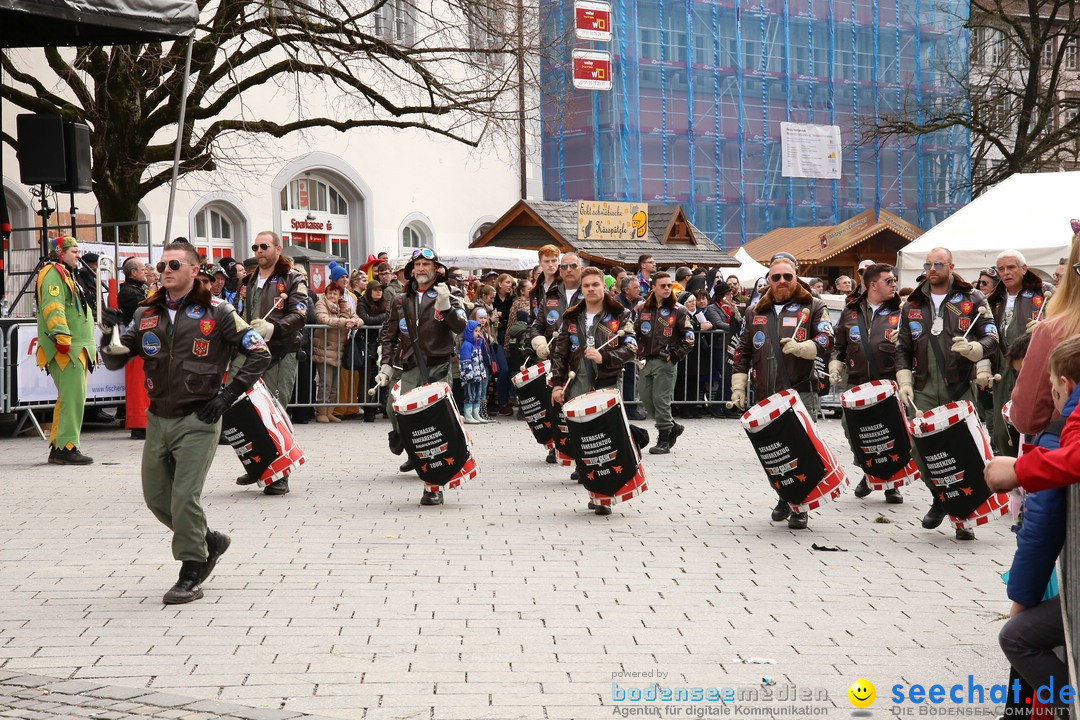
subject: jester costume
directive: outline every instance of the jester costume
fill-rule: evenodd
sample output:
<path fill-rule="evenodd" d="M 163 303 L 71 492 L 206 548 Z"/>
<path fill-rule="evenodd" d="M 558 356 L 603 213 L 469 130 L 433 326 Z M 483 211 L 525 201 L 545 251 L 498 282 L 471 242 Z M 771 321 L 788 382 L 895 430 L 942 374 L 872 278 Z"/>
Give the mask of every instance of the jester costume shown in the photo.
<path fill-rule="evenodd" d="M 54 410 L 50 440 L 49 462 L 55 464 L 90 464 L 92 459 L 80 453 L 80 434 L 83 418 L 89 373 L 93 368 L 97 352 L 94 334 L 94 319 L 82 289 L 75 281 L 72 269 L 62 262 L 47 262 L 38 273 L 36 287 L 38 312 L 36 361 L 39 367 L 45 369 L 56 386 L 58 395 Z M 60 253 L 78 244 L 74 237 L 53 239 L 54 249 Z"/>

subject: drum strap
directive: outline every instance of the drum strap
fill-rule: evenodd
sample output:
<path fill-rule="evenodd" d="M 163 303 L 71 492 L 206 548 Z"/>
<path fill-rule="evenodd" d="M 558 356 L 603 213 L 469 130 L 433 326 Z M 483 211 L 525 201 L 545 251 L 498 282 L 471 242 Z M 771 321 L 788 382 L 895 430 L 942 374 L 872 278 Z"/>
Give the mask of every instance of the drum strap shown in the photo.
<path fill-rule="evenodd" d="M 420 343 L 420 339 L 417 328 L 417 323 L 416 319 L 409 311 L 409 303 L 403 303 L 402 309 L 410 337 L 414 358 L 417 364 L 420 374 L 420 384 L 429 384 L 429 376 L 427 366 Z M 418 314 L 422 295 L 418 291 L 416 295 L 417 300 L 414 306 L 414 312 Z"/>
<path fill-rule="evenodd" d="M 872 379 L 881 379 L 875 356 L 873 351 L 873 347 L 870 341 L 870 336 L 865 317 L 860 306 L 857 313 L 857 321 L 860 332 L 860 339 L 868 364 Z"/>
<path fill-rule="evenodd" d="M 783 383 L 784 389 L 793 389 L 791 385 L 782 353 L 778 352 L 780 345 L 778 326 L 779 322 L 779 317 L 774 311 L 770 315 L 766 315 L 768 322 L 767 326 L 770 333 L 770 352 L 777 367 L 777 371 Z"/>

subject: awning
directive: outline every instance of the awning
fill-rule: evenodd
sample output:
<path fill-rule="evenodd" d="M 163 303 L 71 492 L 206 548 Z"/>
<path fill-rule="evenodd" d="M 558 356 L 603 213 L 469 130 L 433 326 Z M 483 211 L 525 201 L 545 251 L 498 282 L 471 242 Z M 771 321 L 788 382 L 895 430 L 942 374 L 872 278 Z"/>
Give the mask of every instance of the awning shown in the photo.
<path fill-rule="evenodd" d="M 192 35 L 200 13 L 196 3 L 190 0 L 0 0 L 0 47 L 127 45 Z"/>

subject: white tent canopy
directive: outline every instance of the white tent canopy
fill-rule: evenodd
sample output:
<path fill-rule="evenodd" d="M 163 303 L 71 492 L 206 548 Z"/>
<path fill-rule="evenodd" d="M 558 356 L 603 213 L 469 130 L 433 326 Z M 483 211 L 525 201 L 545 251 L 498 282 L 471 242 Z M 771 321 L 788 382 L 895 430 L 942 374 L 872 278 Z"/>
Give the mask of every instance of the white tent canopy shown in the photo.
<path fill-rule="evenodd" d="M 741 263 L 738 268 L 723 268 L 725 278 L 733 274 L 737 277 L 744 288 L 752 288 L 755 282 L 760 278 L 764 277 L 768 272 L 768 268 L 755 260 L 751 257 L 744 247 L 740 247 L 732 256 Z"/>
<path fill-rule="evenodd" d="M 1007 249 L 1020 250 L 1031 269 L 1040 271 L 1044 277 L 1051 277 L 1060 257 L 1067 256 L 1072 234 L 1069 220 L 1080 216 L 1080 172 L 1054 172 L 1048 173 L 1016 174 L 1003 181 L 907 245 L 899 254 L 900 282 L 901 286 L 914 286 L 929 251 L 938 246 L 952 251 L 956 273 L 969 282 L 976 281 L 981 270 L 994 264 L 999 253 Z"/>
<path fill-rule="evenodd" d="M 469 270 L 478 270 L 482 269 L 518 272 L 531 270 L 538 263 L 537 254 L 535 250 L 489 246 L 484 247 L 438 252 L 439 261 L 448 267 L 456 267 Z M 407 261 L 412 256 L 407 256 L 401 259 Z"/>

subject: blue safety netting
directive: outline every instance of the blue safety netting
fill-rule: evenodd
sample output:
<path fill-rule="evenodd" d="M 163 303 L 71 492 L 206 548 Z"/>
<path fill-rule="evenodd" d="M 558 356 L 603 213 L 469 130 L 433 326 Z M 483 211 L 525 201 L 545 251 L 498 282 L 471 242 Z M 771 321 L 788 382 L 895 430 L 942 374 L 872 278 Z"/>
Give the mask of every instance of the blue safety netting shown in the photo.
<path fill-rule="evenodd" d="M 778 227 L 836 224 L 868 208 L 889 210 L 926 229 L 969 200 L 970 138 L 959 128 L 916 139 L 867 140 L 854 119 L 871 120 L 904 106 L 925 107 L 957 93 L 955 81 L 967 65 L 966 1 L 954 0 L 612 0 L 614 35 L 611 43 L 570 42 L 565 45 L 565 63 L 551 62 L 543 66 L 544 87 L 565 96 L 556 110 L 542 113 L 544 194 L 551 200 L 599 199 L 681 204 L 692 222 L 725 247 L 734 247 Z M 838 124 L 843 138 L 842 179 L 826 180 L 781 177 L 780 122 Z M 613 55 L 613 92 L 573 91 L 569 55 L 571 47 L 611 51 Z M 551 19 L 542 26 L 552 40 L 572 35 L 573 0 L 546 0 L 540 7 Z"/>

